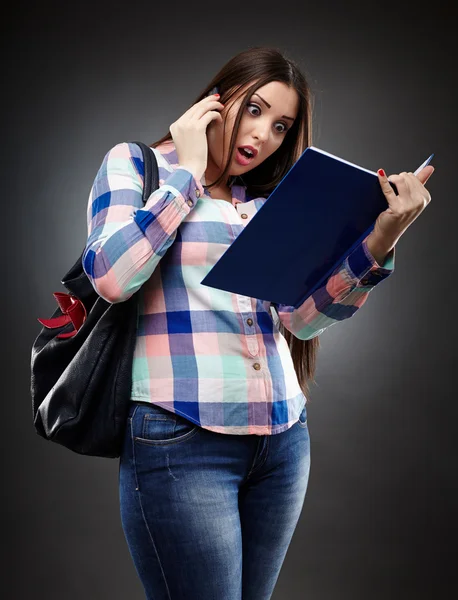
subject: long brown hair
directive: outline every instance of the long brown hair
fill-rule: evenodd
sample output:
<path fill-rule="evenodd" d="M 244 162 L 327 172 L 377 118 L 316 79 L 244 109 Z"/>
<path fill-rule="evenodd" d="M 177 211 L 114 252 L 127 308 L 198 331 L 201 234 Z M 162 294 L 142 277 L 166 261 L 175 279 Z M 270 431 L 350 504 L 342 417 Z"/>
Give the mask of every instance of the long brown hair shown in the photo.
<path fill-rule="evenodd" d="M 219 71 L 191 104 L 190 107 L 203 99 L 217 85 L 219 89 L 220 100 L 224 105 L 240 90 L 248 86 L 236 117 L 231 137 L 228 159 L 223 171 L 216 181 L 205 187 L 209 189 L 226 181 L 241 119 L 252 94 L 259 88 L 272 81 L 279 81 L 296 90 L 299 97 L 299 107 L 296 119 L 286 134 L 279 148 L 259 165 L 243 175 L 242 183 L 246 188 L 247 195 L 254 197 L 267 197 L 284 177 L 308 146 L 312 145 L 312 93 L 305 77 L 296 63 L 285 55 L 280 49 L 273 47 L 253 47 L 234 56 Z M 309 381 L 314 381 L 319 340 L 318 336 L 309 340 L 301 340 L 296 337 L 278 321 L 278 328 L 288 344 L 299 383 L 305 396 L 309 393 Z M 170 132 L 149 146 L 154 148 L 173 138 Z M 228 184 L 233 184 L 238 177 L 234 177 Z"/>

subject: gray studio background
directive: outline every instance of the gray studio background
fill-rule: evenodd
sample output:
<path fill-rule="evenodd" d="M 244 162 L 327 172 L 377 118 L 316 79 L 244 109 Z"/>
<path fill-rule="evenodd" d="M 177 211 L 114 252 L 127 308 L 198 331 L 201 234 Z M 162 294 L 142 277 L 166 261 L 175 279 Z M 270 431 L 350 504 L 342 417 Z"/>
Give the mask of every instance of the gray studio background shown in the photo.
<path fill-rule="evenodd" d="M 276 587 L 272 600 L 364 600 L 449 598 L 456 593 L 457 416 L 456 289 L 457 168 L 456 15 L 438 1 L 423 9 L 395 3 L 323 3 L 319 7 L 302 2 L 202 3 L 181 6 L 164 3 L 63 3 L 16 3 L 2 27 L 4 69 L 2 168 L 3 327 L 2 366 L 3 583 L 8 598 L 46 600 L 141 600 L 144 596 L 121 529 L 118 495 L 118 460 L 82 457 L 38 437 L 33 428 L 30 393 L 30 348 L 41 327 L 36 318 L 50 316 L 56 307 L 52 291 L 65 291 L 59 281 L 82 252 L 86 239 L 86 212 L 89 190 L 106 151 L 120 141 L 142 140 L 149 144 L 163 135 L 218 69 L 233 55 L 255 44 L 278 46 L 301 65 L 314 90 L 314 145 L 371 170 L 382 168 L 389 174 L 415 170 L 433 151 L 436 170 L 427 185 L 433 200 L 397 244 L 396 272 L 372 292 L 366 304 L 350 319 L 335 325 L 322 335 L 317 378 L 308 407 L 312 465 L 304 508 Z"/>

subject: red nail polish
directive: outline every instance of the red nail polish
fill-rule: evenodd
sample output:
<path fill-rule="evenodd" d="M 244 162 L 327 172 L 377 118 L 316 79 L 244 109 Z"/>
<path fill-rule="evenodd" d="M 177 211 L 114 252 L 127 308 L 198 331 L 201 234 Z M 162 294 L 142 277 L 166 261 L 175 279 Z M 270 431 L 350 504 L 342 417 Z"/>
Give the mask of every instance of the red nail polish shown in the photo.
<path fill-rule="evenodd" d="M 380 176 L 385 177 L 385 173 L 383 169 L 380 169 L 379 168 L 378 173 Z"/>

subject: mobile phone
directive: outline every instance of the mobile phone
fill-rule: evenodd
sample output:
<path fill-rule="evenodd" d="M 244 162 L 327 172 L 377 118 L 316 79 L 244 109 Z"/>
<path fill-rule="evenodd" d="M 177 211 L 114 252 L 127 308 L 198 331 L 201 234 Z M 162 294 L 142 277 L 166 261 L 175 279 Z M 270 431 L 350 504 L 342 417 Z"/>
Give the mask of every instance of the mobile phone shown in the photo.
<path fill-rule="evenodd" d="M 218 86 L 214 86 L 207 95 L 207 97 L 215 94 L 220 93 L 219 88 Z"/>

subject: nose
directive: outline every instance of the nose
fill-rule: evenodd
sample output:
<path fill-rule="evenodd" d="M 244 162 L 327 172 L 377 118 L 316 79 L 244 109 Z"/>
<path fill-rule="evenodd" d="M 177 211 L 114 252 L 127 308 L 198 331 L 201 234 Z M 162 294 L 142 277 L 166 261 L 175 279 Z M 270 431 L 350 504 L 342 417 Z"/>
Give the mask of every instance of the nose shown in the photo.
<path fill-rule="evenodd" d="M 253 133 L 253 137 L 263 143 L 267 141 L 269 134 L 269 124 L 266 122 L 263 124 L 258 121 L 254 129 Z"/>

